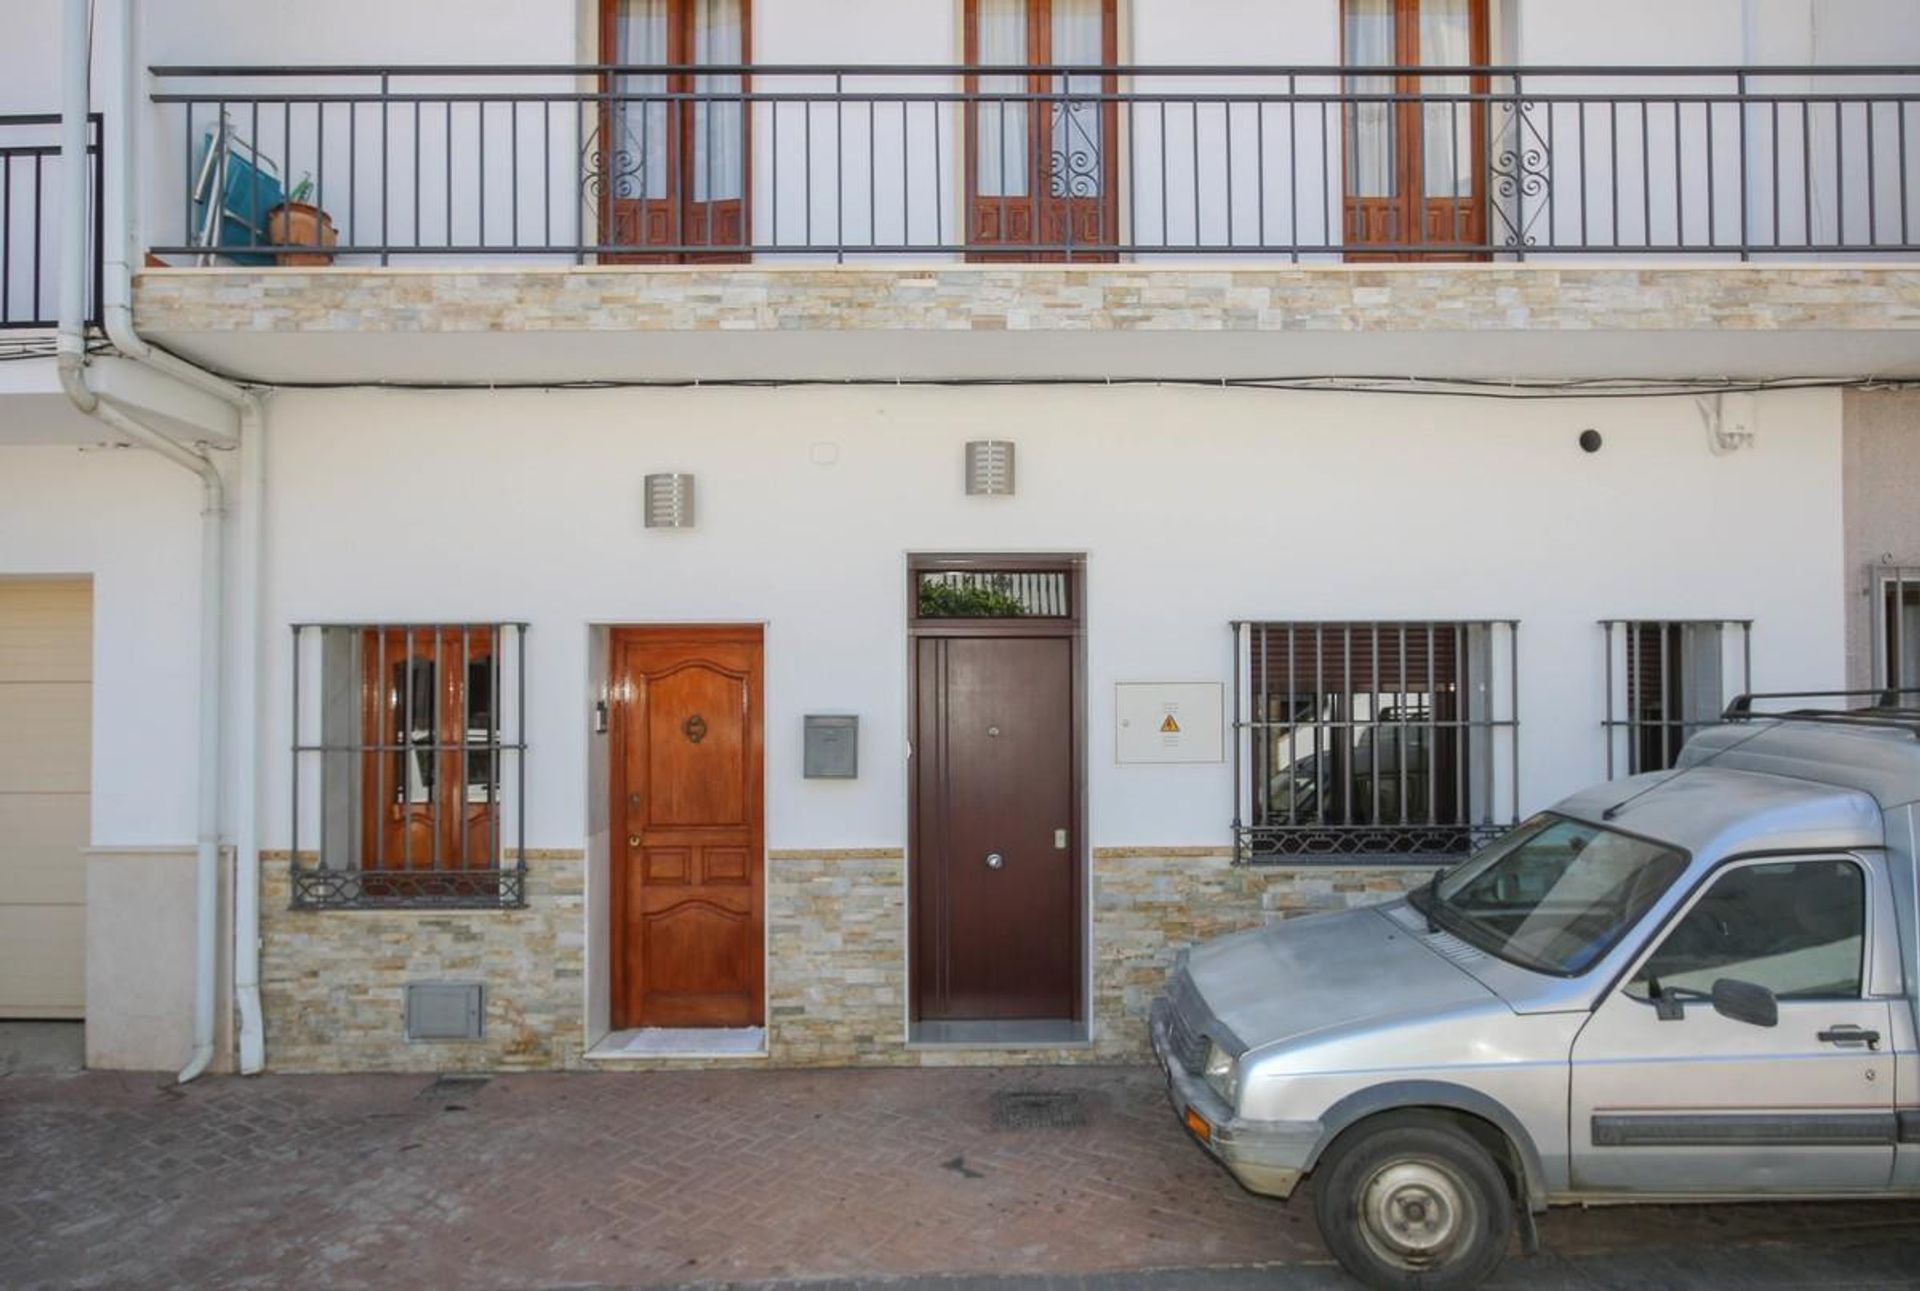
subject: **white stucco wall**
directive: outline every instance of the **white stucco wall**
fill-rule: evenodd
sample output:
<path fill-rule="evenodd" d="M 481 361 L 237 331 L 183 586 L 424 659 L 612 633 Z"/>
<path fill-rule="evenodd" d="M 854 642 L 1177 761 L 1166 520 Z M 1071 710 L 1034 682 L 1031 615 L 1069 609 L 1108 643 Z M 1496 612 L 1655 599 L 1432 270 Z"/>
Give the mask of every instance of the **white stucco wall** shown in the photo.
<path fill-rule="evenodd" d="M 1126 680 L 1229 680 L 1229 619 L 1519 618 L 1523 808 L 1539 806 L 1603 774 L 1601 617 L 1753 617 L 1756 687 L 1836 686 L 1842 678 L 1839 396 L 1785 393 L 1760 400 L 1758 448 L 1729 457 L 1711 456 L 1691 400 L 1517 403 L 1465 399 L 1133 390 L 717 390 L 545 393 L 282 393 L 273 400 L 268 695 L 288 694 L 286 622 L 529 619 L 529 845 L 580 848 L 587 835 L 589 624 L 615 622 L 766 621 L 769 847 L 900 847 L 905 838 L 906 554 L 915 551 L 1047 551 L 1087 553 L 1091 844 L 1224 844 L 1232 805 L 1228 767 L 1116 767 L 1111 687 Z M 861 779 L 850 783 L 805 782 L 800 775 L 800 716 L 821 710 L 862 715 Z M 969 500 L 961 490 L 962 443 L 989 431 L 1019 443 L 1019 496 Z M 647 532 L 640 523 L 641 477 L 665 469 L 698 476 L 700 524 L 694 532 Z M 278 699 L 269 713 L 267 846 L 286 844 L 286 731 Z M 1574 437 L 1591 425 L 1607 437 L 1598 456 L 1581 454 Z M 834 465 L 813 463 L 816 444 L 836 445 Z"/>
<path fill-rule="evenodd" d="M 195 478 L 151 454 L 134 450 L 0 447 L 0 575 L 90 575 L 94 582 L 94 693 L 92 719 L 93 780 L 91 841 L 97 847 L 161 847 L 194 842 L 200 488 Z"/>

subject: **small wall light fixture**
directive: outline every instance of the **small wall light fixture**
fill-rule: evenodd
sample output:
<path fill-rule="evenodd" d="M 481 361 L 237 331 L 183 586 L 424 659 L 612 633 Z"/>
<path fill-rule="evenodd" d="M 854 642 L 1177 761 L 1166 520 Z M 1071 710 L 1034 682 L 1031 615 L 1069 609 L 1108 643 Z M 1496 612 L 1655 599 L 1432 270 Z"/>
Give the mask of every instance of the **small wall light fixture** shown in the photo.
<path fill-rule="evenodd" d="M 966 493 L 971 496 L 1012 496 L 1015 492 L 1015 446 L 1013 442 L 1001 440 L 969 441 L 966 445 Z"/>
<path fill-rule="evenodd" d="M 695 525 L 695 477 L 690 474 L 668 473 L 645 476 L 645 526 L 649 528 L 690 529 Z"/>

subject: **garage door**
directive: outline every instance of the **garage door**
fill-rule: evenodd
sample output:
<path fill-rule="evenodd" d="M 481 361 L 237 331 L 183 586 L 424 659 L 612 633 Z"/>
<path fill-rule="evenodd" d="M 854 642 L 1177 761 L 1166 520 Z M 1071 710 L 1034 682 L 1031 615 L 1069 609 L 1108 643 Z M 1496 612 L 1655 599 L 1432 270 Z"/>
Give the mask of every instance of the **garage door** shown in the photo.
<path fill-rule="evenodd" d="M 84 849 L 89 835 L 91 671 L 91 587 L 88 581 L 0 580 L 0 1018 L 82 1018 L 84 1011 Z"/>

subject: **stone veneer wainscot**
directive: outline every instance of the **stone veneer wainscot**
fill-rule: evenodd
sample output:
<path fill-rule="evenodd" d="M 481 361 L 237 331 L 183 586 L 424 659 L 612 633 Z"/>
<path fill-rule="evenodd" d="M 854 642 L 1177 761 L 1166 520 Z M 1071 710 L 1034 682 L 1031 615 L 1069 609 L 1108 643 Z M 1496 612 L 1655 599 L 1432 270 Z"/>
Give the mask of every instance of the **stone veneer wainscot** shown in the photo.
<path fill-rule="evenodd" d="M 1428 876 L 1421 867 L 1243 867 L 1223 848 L 1099 848 L 1092 863 L 1094 1039 L 1076 1047 L 1017 1050 L 910 1049 L 906 1046 L 907 970 L 906 862 L 902 851 L 885 849 L 772 852 L 767 866 L 768 1057 L 749 1064 L 802 1067 L 1136 1062 L 1147 1058 L 1146 1013 L 1178 950 L 1200 940 L 1286 918 L 1384 901 L 1415 887 Z M 490 911 L 298 911 L 290 909 L 286 859 L 268 860 L 263 871 L 263 992 L 270 1066 L 281 1071 L 414 1071 L 578 1068 L 584 1066 L 585 860 L 580 852 L 530 852 L 527 909 Z M 408 981 L 483 981 L 487 987 L 485 1039 L 462 1044 L 409 1044 L 403 1037 L 403 986 Z"/>

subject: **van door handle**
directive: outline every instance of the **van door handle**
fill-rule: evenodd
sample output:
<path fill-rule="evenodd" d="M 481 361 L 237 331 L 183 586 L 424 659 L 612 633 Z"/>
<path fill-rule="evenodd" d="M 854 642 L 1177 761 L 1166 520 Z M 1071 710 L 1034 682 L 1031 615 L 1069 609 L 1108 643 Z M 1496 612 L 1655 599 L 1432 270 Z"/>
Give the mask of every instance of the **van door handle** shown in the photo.
<path fill-rule="evenodd" d="M 1853 1044 L 1864 1043 L 1870 1051 L 1877 1051 L 1881 1041 L 1880 1031 L 1864 1028 L 1849 1024 L 1820 1031 L 1817 1036 L 1821 1042 L 1835 1044 Z"/>

